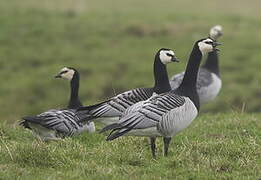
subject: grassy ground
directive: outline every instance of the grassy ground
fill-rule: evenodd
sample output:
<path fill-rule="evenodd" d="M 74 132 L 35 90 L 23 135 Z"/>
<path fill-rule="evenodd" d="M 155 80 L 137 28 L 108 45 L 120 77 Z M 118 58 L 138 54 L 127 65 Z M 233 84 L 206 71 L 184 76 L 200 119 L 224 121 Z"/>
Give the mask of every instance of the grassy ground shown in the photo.
<path fill-rule="evenodd" d="M 210 1 L 206 0 L 171 1 L 111 0 L 102 1 L 72 0 L 47 0 L 43 1 L 27 0 L 0 1 L 0 111 L 0 179 L 62 179 L 66 178 L 75 179 L 85 178 L 112 179 L 129 178 L 160 179 L 177 177 L 177 179 L 260 179 L 260 134 L 260 96 L 261 36 L 260 31 L 261 27 L 260 0 L 243 1 L 233 0 Z M 216 100 L 202 108 L 202 112 L 207 112 L 211 114 L 202 114 L 189 128 L 174 138 L 169 159 L 160 155 L 156 161 L 151 158 L 147 139 L 123 138 L 111 143 L 104 142 L 104 135 L 95 134 L 91 135 L 86 134 L 59 142 L 43 143 L 36 140 L 26 131 L 16 125 L 21 116 L 39 113 L 51 108 L 66 106 L 69 91 L 68 83 L 61 80 L 54 80 L 53 76 L 64 66 L 71 66 L 79 69 L 81 74 L 81 96 L 84 104 L 91 104 L 105 99 L 113 94 L 136 87 L 149 86 L 153 85 L 152 64 L 154 53 L 161 47 L 172 48 L 182 62 L 178 64 L 171 64 L 168 68 L 170 75 L 183 71 L 193 42 L 207 35 L 209 28 L 217 23 L 224 27 L 224 35 L 220 41 L 223 43 L 220 54 L 220 60 L 223 84 L 222 91 Z M 161 149 L 163 143 L 158 141 Z M 233 112 L 248 112 L 240 114 Z"/>
<path fill-rule="evenodd" d="M 194 121 L 192 125 L 185 131 L 173 138 L 170 148 L 170 155 L 166 158 L 162 156 L 162 142 L 158 138 L 158 157 L 155 161 L 151 157 L 149 146 L 147 139 L 128 137 L 121 138 L 112 142 L 104 142 L 104 135 L 94 134 L 86 134 L 59 142 L 44 143 L 38 141 L 32 137 L 30 132 L 16 126 L 10 126 L 1 122 L 0 129 L 1 146 L 0 153 L 0 179 L 38 179 L 201 179 L 261 179 L 261 162 L 260 155 L 261 149 L 260 134 L 260 114 L 251 115 L 234 113 L 229 114 L 203 115 Z"/>

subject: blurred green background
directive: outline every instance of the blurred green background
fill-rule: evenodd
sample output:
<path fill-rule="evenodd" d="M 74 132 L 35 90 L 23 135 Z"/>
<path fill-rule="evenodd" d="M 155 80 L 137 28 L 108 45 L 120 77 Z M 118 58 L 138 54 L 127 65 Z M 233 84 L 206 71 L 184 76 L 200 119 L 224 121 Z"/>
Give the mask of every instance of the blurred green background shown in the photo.
<path fill-rule="evenodd" d="M 152 65 L 155 52 L 162 47 L 172 48 L 182 62 L 178 64 L 174 63 L 168 66 L 168 71 L 170 76 L 184 70 L 188 56 L 195 41 L 208 35 L 209 28 L 217 24 L 223 25 L 224 35 L 219 41 L 223 43 L 220 54 L 220 60 L 223 85 L 222 91 L 216 100 L 202 108 L 202 112 L 224 112 L 233 110 L 251 112 L 260 112 L 261 102 L 260 74 L 261 60 L 260 48 L 261 44 L 261 25 L 260 0 L 243 1 L 233 0 L 221 0 L 217 1 L 203 0 L 196 1 L 192 0 L 185 1 L 149 0 L 110 0 L 98 1 L 76 0 L 47 0 L 43 1 L 29 0 L 11 0 L 0 2 L 0 105 L 0 119 L 12 122 L 17 121 L 21 116 L 39 113 L 48 109 L 58 107 L 64 107 L 67 103 L 69 92 L 69 84 L 64 80 L 57 80 L 52 77 L 64 66 L 71 66 L 79 69 L 81 76 L 80 95 L 85 105 L 101 101 L 117 93 L 137 87 L 149 86 L 153 85 Z"/>

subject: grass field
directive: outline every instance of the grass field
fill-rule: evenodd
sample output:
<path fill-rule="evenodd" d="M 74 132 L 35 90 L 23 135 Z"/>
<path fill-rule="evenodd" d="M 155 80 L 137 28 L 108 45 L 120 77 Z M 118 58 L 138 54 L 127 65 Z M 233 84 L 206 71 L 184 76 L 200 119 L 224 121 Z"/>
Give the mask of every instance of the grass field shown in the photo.
<path fill-rule="evenodd" d="M 261 25 L 260 0 L 240 2 L 236 0 L 202 1 L 167 1 L 109 0 L 105 1 L 69 0 L 47 0 L 43 1 L 27 0 L 0 1 L 0 85 L 0 179 L 69 179 L 122 179 L 122 177 L 132 179 L 171 179 L 175 178 L 180 179 L 261 179 L 260 138 L 261 76 L 260 69 Z M 71 66 L 79 69 L 81 76 L 80 94 L 84 104 L 91 104 L 105 99 L 117 93 L 136 87 L 149 86 L 153 85 L 152 64 L 155 52 L 163 46 L 174 50 L 181 63 L 168 65 L 169 75 L 183 71 L 190 51 L 194 42 L 199 39 L 207 36 L 210 27 L 220 23 L 224 29 L 224 35 L 219 41 L 223 43 L 220 54 L 220 60 L 223 85 L 221 93 L 216 100 L 202 108 L 202 113 L 189 128 L 174 138 L 169 159 L 162 157 L 160 149 L 157 161 L 151 158 L 147 140 L 127 137 L 107 144 L 103 135 L 95 134 L 90 135 L 86 134 L 59 142 L 43 143 L 34 139 L 30 133 L 17 126 L 17 122 L 22 116 L 39 113 L 51 108 L 62 107 L 66 105 L 69 91 L 68 82 L 53 79 L 54 75 L 64 66 Z M 161 149 L 163 143 L 158 141 Z"/>
<path fill-rule="evenodd" d="M 123 138 L 110 142 L 104 142 L 104 135 L 94 134 L 86 134 L 59 142 L 44 143 L 36 140 L 32 137 L 31 133 L 15 126 L 1 124 L 0 133 L 1 141 L 0 158 L 0 179 L 43 179 L 201 179 L 261 179 L 260 157 L 261 153 L 260 138 L 260 122 L 261 115 L 249 115 L 234 113 L 229 114 L 203 115 L 194 121 L 190 127 L 179 135 L 174 138 L 171 145 L 169 158 L 163 157 L 162 152 L 162 141 L 158 138 L 158 158 L 155 160 L 151 157 L 149 145 L 147 139 L 128 137 Z"/>

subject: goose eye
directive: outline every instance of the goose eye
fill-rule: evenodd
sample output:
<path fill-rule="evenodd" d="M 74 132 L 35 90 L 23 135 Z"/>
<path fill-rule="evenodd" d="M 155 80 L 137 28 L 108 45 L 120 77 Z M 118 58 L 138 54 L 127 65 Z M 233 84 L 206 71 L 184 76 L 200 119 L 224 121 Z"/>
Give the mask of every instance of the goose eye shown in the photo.
<path fill-rule="evenodd" d="M 169 53 L 166 53 L 167 56 L 173 57 L 173 55 Z"/>
<path fill-rule="evenodd" d="M 64 74 L 68 72 L 68 70 L 64 70 L 66 71 L 63 71 L 59 74 Z"/>
<path fill-rule="evenodd" d="M 208 44 L 212 44 L 212 42 L 208 41 L 204 43 Z"/>

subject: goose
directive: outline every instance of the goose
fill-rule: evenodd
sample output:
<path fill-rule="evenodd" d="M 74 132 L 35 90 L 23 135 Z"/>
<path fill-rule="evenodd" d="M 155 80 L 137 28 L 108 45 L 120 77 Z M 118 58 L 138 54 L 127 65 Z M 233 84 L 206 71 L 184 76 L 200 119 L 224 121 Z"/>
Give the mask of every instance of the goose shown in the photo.
<path fill-rule="evenodd" d="M 31 116 L 23 117 L 23 121 L 19 124 L 24 127 L 32 130 L 34 135 L 44 141 L 57 140 L 67 137 L 82 133 L 86 131 L 91 133 L 95 131 L 95 126 L 93 122 L 88 122 L 84 124 L 80 121 L 79 117 L 76 114 L 76 109 L 82 106 L 81 102 L 78 95 L 79 87 L 80 74 L 76 69 L 69 67 L 65 67 L 61 69 L 58 75 L 55 76 L 55 78 L 61 78 L 69 80 L 71 85 L 71 92 L 69 101 L 68 105 L 66 109 L 52 109 L 35 116 Z"/>
<path fill-rule="evenodd" d="M 217 51 L 213 51 L 208 53 L 208 56 L 204 65 L 200 67 L 197 82 L 197 91 L 199 95 L 199 98 L 200 104 L 205 104 L 214 99 L 219 94 L 222 84 L 222 82 L 220 76 L 218 60 L 218 55 Z M 222 36 L 222 26 L 218 25 L 216 25 L 210 29 L 209 36 L 212 40 L 217 41 L 218 38 Z M 184 72 L 173 76 L 170 81 L 171 86 L 172 90 L 178 88 L 181 83 L 184 76 Z"/>
<path fill-rule="evenodd" d="M 138 88 L 127 91 L 117 95 L 117 96 L 111 98 L 106 101 L 90 106 L 82 107 L 77 110 L 78 115 L 83 119 L 87 120 L 95 120 L 100 122 L 106 125 L 111 124 L 118 121 L 123 112 L 129 107 L 137 102 L 145 100 L 152 96 L 154 92 L 158 94 L 165 92 L 172 90 L 171 89 L 169 82 L 166 65 L 171 62 L 179 62 L 175 55 L 174 51 L 166 48 L 160 48 L 156 54 L 154 60 L 154 78 L 155 82 L 153 87 L 147 88 Z"/>
<path fill-rule="evenodd" d="M 199 98 L 196 89 L 196 82 L 200 63 L 203 55 L 211 51 L 216 50 L 218 43 L 209 38 L 205 38 L 197 41 L 194 46 L 189 58 L 184 77 L 181 84 L 177 89 L 164 93 L 153 96 L 147 100 L 135 104 L 126 110 L 118 122 L 107 126 L 102 129 L 101 132 L 112 130 L 106 140 L 110 141 L 124 135 L 142 136 L 149 137 L 151 141 L 151 151 L 154 158 L 156 157 L 156 144 L 155 146 L 156 137 L 163 137 L 164 145 L 164 155 L 168 156 L 168 148 L 172 137 L 190 125 L 193 120 L 195 119 L 199 112 L 200 107 Z"/>

